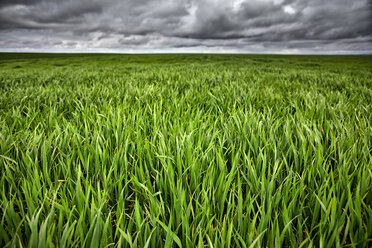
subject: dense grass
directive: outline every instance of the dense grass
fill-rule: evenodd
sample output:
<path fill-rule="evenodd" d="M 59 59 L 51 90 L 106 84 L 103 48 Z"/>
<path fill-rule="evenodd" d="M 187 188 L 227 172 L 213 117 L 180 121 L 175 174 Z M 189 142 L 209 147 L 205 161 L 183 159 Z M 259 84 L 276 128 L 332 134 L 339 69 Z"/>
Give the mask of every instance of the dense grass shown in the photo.
<path fill-rule="evenodd" d="M 251 55 L 100 55 L 0 54 L 0 246 L 11 247 L 63 247 L 67 246 L 104 247 L 278 247 L 283 246 L 300 247 L 368 247 L 372 242 L 372 63 L 371 56 L 291 56 Z"/>

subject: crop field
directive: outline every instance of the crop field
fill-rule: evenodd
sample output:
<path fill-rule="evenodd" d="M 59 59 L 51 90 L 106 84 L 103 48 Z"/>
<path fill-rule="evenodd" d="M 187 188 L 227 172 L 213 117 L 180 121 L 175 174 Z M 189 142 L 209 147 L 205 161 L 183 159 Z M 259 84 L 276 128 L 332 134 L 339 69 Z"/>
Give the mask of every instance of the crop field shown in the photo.
<path fill-rule="evenodd" d="M 0 247 L 287 247 L 371 247 L 372 241 L 372 56 L 312 56 L 181 54 L 153 55 L 77 54 L 22 54 L 0 53 Z"/>

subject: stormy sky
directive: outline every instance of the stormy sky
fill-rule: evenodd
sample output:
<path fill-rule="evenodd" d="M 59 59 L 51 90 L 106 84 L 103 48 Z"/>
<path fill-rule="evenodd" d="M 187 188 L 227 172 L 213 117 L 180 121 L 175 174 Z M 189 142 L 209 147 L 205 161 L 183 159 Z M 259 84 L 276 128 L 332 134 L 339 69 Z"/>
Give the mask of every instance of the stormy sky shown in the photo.
<path fill-rule="evenodd" d="M 372 53 L 372 0 L 225 0 L 82 0 L 0 0 L 0 51 L 76 52 L 188 52 L 266 53 Z"/>

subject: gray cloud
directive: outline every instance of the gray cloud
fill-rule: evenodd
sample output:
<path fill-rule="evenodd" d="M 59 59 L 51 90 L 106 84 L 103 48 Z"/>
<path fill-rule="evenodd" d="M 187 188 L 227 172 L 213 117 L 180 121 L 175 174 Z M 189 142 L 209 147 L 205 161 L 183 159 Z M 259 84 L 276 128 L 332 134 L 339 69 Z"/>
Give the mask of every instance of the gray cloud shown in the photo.
<path fill-rule="evenodd" d="M 87 52 L 98 51 L 121 52 L 247 52 L 330 53 L 372 53 L 372 0 L 325 0 L 235 0 L 231 1 L 213 0 L 162 0 L 158 1 L 142 0 L 69 0 L 65 1 L 49 0 L 0 0 L 0 51 L 68 51 Z"/>

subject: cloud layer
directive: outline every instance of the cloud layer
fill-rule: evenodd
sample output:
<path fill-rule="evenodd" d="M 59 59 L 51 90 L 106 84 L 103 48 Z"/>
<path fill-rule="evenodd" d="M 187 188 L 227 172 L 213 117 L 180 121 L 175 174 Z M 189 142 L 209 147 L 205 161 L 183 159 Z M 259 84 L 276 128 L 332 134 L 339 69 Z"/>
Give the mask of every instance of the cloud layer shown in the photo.
<path fill-rule="evenodd" d="M 141 0 L 69 0 L 65 1 L 51 0 L 0 0 L 0 51 L 111 52 L 225 52 L 272 53 L 372 53 L 372 0 L 311 0 L 234 0 L 230 1 L 214 0 L 161 0 L 157 1 Z"/>

